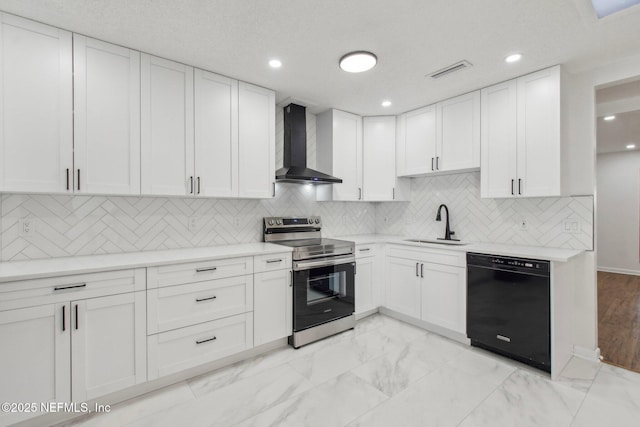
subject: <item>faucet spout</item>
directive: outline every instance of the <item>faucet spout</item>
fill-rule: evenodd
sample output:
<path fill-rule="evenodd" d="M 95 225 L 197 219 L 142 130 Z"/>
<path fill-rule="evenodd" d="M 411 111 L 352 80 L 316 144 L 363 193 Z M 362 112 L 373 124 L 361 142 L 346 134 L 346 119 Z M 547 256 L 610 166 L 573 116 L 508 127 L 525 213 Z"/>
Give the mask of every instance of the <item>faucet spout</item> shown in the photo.
<path fill-rule="evenodd" d="M 441 204 L 438 208 L 436 217 L 436 221 L 441 221 L 441 212 L 442 208 L 444 208 L 446 215 L 445 237 L 443 238 L 437 238 L 440 240 L 459 240 L 457 239 L 452 239 L 454 238 L 450 237 L 456 233 L 450 229 L 450 217 L 448 208 L 445 204 Z"/>

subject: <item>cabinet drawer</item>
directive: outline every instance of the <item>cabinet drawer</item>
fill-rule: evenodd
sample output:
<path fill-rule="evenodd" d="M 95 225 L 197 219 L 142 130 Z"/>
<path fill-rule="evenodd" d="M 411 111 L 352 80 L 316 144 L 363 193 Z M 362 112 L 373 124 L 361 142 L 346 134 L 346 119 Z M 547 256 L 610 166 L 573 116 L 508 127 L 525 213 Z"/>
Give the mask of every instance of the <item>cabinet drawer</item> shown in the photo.
<path fill-rule="evenodd" d="M 462 251 L 446 250 L 427 248 L 419 248 L 407 246 L 391 245 L 387 249 L 387 256 L 414 260 L 424 262 L 462 267 L 466 267 L 466 253 Z"/>
<path fill-rule="evenodd" d="M 284 253 L 281 253 L 257 256 L 254 257 L 254 271 L 255 273 L 279 270 L 286 269 L 290 269 L 292 266 L 292 255 L 289 251 Z"/>
<path fill-rule="evenodd" d="M 361 245 L 357 245 L 356 248 L 356 255 L 355 253 L 356 258 L 361 258 L 375 256 L 377 252 L 377 245 L 375 244 L 363 244 Z"/>
<path fill-rule="evenodd" d="M 76 300 L 130 292 L 145 290 L 145 268 L 120 270 L 86 274 L 64 276 L 0 283 L 0 311 L 4 310 Z"/>
<path fill-rule="evenodd" d="M 253 344 L 253 312 L 243 314 L 175 330 L 154 335 L 147 337 L 148 349 L 148 379 L 151 380 L 219 359 L 251 348 Z"/>
<path fill-rule="evenodd" d="M 213 260 L 153 267 L 147 268 L 147 288 L 155 288 L 183 284 L 207 281 L 210 280 L 245 275 L 253 273 L 253 262 L 252 257 L 242 257 L 238 258 L 217 259 Z"/>
<path fill-rule="evenodd" d="M 151 289 L 147 291 L 147 331 L 149 335 L 243 313 L 253 310 L 253 275 L 245 275 L 236 277 Z"/>

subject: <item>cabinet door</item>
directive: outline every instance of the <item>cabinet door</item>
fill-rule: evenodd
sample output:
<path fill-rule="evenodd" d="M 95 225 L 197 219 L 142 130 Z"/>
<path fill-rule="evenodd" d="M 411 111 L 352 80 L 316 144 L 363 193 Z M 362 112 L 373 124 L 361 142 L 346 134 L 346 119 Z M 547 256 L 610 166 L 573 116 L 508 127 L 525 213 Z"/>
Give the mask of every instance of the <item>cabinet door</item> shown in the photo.
<path fill-rule="evenodd" d="M 4 348 L 0 353 L 0 401 L 5 402 L 67 402 L 70 398 L 70 341 L 69 304 L 52 304 L 41 306 L 0 312 L 0 339 Z M 20 416 L 13 414 L 0 413 L 0 424 L 14 423 Z"/>
<path fill-rule="evenodd" d="M 268 198 L 275 197 L 275 95 L 273 91 L 239 81 L 238 109 L 239 113 L 238 121 L 239 165 L 238 169 L 239 177 L 239 198 Z"/>
<path fill-rule="evenodd" d="M 560 67 L 554 67 L 518 78 L 517 82 L 518 104 L 517 150 L 518 154 L 517 169 L 517 194 L 529 197 L 561 196 L 560 167 Z"/>
<path fill-rule="evenodd" d="M 464 334 L 466 330 L 466 268 L 436 264 L 424 263 L 421 267 L 422 282 L 421 305 L 421 319 L 436 325 Z"/>
<path fill-rule="evenodd" d="M 340 201 L 349 201 L 362 200 L 362 118 L 356 115 L 337 110 L 333 110 L 333 136 L 332 140 L 333 158 L 333 175 L 343 180 L 342 183 L 332 185 L 333 189 L 333 200 Z"/>
<path fill-rule="evenodd" d="M 358 258 L 356 264 L 355 287 L 355 313 L 358 314 L 377 307 L 375 283 L 376 277 L 376 257 Z"/>
<path fill-rule="evenodd" d="M 71 302 L 72 332 L 71 348 L 72 372 L 72 399 L 77 402 L 89 400 L 146 381 L 146 331 L 145 292 L 129 293 Z"/>
<path fill-rule="evenodd" d="M 140 52 L 74 34 L 74 138 L 75 182 L 74 191 L 86 193 L 117 194 L 140 194 Z"/>
<path fill-rule="evenodd" d="M 193 117 L 193 68 L 185 65 L 148 55 L 142 53 L 141 60 L 141 190 L 143 194 L 164 195 L 177 195 L 194 194 L 195 186 L 193 168 L 194 164 Z"/>
<path fill-rule="evenodd" d="M 428 173 L 435 170 L 436 145 L 436 109 L 434 104 L 405 114 L 403 118 L 404 124 L 404 141 L 401 141 L 404 147 L 403 157 L 400 161 L 404 164 L 402 175 L 416 175 Z"/>
<path fill-rule="evenodd" d="M 436 171 L 449 171 L 474 168 L 480 168 L 480 90 L 471 93 L 456 97 L 437 104 L 437 138 Z"/>
<path fill-rule="evenodd" d="M 390 309 L 412 317 L 419 318 L 421 313 L 419 263 L 413 260 L 399 258 L 387 257 L 386 263 L 385 300 L 385 306 Z"/>
<path fill-rule="evenodd" d="M 481 90 L 482 118 L 481 116 L 481 197 L 494 198 L 515 196 L 516 165 L 517 121 L 517 84 L 516 79 Z"/>
<path fill-rule="evenodd" d="M 254 346 L 261 345 L 282 338 L 290 336 L 292 332 L 293 295 L 291 270 L 279 270 L 270 272 L 256 273 L 254 277 Z"/>
<path fill-rule="evenodd" d="M 5 14 L 0 13 L 0 130 L 0 191 L 63 193 L 71 190 L 72 181 L 67 187 L 67 176 L 73 173 L 72 96 L 72 36 L 69 32 Z"/>
<path fill-rule="evenodd" d="M 196 193 L 201 196 L 218 197 L 232 197 L 238 195 L 238 82 L 232 79 L 196 69 L 194 78 L 195 94 L 195 161 Z"/>
<path fill-rule="evenodd" d="M 395 159 L 396 149 L 395 145 L 396 127 L 396 120 L 394 116 L 386 117 L 363 117 L 363 199 L 369 201 L 387 201 L 394 200 L 394 195 L 396 182 Z"/>

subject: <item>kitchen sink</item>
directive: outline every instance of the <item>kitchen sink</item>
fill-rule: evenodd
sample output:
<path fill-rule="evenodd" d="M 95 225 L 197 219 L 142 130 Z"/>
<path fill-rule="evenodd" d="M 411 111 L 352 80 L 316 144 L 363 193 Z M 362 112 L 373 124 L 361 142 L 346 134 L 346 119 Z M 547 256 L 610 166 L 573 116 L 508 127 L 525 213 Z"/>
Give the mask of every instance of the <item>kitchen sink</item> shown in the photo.
<path fill-rule="evenodd" d="M 453 240 L 449 240 L 427 239 L 405 239 L 405 241 L 416 243 L 436 244 L 449 245 L 465 245 L 468 243 L 459 241 Z"/>

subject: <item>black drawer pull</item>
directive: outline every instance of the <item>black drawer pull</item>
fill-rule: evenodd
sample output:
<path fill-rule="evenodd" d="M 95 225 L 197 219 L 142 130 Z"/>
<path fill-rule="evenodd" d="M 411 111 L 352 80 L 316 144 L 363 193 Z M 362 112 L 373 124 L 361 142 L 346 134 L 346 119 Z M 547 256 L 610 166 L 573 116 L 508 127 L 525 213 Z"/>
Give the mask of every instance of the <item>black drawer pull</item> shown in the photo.
<path fill-rule="evenodd" d="M 365 248 L 363 249 L 359 249 L 360 252 L 364 252 L 372 250 L 369 248 Z"/>
<path fill-rule="evenodd" d="M 200 344 L 216 340 L 217 339 L 214 335 L 214 337 L 208 339 L 197 341 L 196 340 L 196 344 Z"/>
<path fill-rule="evenodd" d="M 67 289 L 82 288 L 87 286 L 85 282 L 84 284 L 75 285 L 56 287 L 54 287 L 54 291 L 67 290 Z"/>
<path fill-rule="evenodd" d="M 278 263 L 283 261 L 283 259 L 270 259 L 272 260 L 268 260 L 265 262 L 269 264 L 272 263 Z"/>
<path fill-rule="evenodd" d="M 62 308 L 62 331 L 65 331 L 66 329 L 66 316 L 65 311 L 66 305 L 63 305 Z"/>
<path fill-rule="evenodd" d="M 209 300 L 213 300 L 217 298 L 216 296 L 211 296 L 213 297 L 202 298 L 194 300 L 197 302 L 200 302 Z"/>
<path fill-rule="evenodd" d="M 210 268 L 206 268 L 196 269 L 196 271 L 197 273 L 202 272 L 213 271 L 217 270 L 217 267 L 208 267 Z"/>

